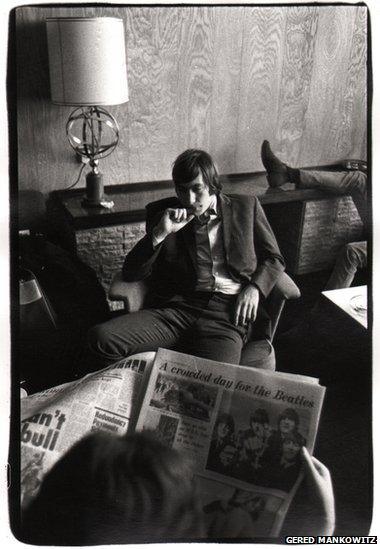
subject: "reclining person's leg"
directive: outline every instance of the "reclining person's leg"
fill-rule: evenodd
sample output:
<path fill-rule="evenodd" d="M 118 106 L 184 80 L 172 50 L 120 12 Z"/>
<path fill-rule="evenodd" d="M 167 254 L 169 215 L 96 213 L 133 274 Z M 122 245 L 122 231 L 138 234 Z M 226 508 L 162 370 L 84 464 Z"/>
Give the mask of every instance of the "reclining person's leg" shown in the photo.
<path fill-rule="evenodd" d="M 360 242 L 355 242 L 346 244 L 339 254 L 333 270 L 326 285 L 327 290 L 350 287 L 353 280 L 358 269 L 366 268 L 367 264 L 367 244 L 364 240 Z"/>
<path fill-rule="evenodd" d="M 367 225 L 367 175 L 359 171 L 338 172 L 330 171 L 305 170 L 299 169 L 299 182 L 298 187 L 306 189 L 309 188 L 318 188 L 336 195 L 351 195 L 363 224 Z"/>
<path fill-rule="evenodd" d="M 351 195 L 365 228 L 367 224 L 367 174 L 358 169 L 342 171 L 330 170 L 306 170 L 297 168 L 293 168 L 280 160 L 272 151 L 269 142 L 265 140 L 262 145 L 261 155 L 263 164 L 267 172 L 267 176 L 268 182 L 271 187 L 279 187 L 289 182 L 295 184 L 296 188 L 305 189 L 320 189 L 338 196 L 343 195 Z"/>
<path fill-rule="evenodd" d="M 367 176 L 363 172 L 357 171 L 334 171 L 312 170 L 307 170 L 299 169 L 299 188 L 318 188 L 334 193 L 332 194 L 343 195 L 350 194 L 354 192 L 366 193 L 366 184 Z"/>

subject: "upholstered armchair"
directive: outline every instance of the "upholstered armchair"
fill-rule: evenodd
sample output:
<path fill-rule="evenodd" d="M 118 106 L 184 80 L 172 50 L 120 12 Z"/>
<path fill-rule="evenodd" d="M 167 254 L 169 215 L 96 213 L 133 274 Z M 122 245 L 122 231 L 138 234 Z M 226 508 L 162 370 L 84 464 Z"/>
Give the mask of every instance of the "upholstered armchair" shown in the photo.
<path fill-rule="evenodd" d="M 273 289 L 265 301 L 264 306 L 270 318 L 270 333 L 268 338 L 264 339 L 255 339 L 254 335 L 248 340 L 243 349 L 240 364 L 242 365 L 275 370 L 275 355 L 272 343 L 279 321 L 284 306 L 287 300 L 299 298 L 300 294 L 299 289 L 293 281 L 286 273 L 282 273 Z M 146 281 L 128 282 L 123 280 L 121 270 L 114 277 L 110 287 L 108 296 L 110 300 L 117 301 L 123 301 L 125 312 L 129 313 L 137 311 L 143 308 L 149 299 L 149 287 Z"/>

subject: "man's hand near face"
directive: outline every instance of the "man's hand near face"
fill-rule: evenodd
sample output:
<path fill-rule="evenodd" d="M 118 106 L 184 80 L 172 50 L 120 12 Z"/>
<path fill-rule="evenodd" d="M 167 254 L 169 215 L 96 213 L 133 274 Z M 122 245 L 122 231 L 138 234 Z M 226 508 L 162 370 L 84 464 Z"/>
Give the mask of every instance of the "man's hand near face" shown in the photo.
<path fill-rule="evenodd" d="M 153 241 L 155 247 L 162 242 L 169 234 L 177 232 L 190 222 L 194 217 L 186 208 L 169 208 L 165 210 L 165 211 L 158 224 L 154 227 L 153 232 Z"/>
<path fill-rule="evenodd" d="M 259 302 L 259 292 L 257 288 L 253 285 L 249 284 L 241 290 L 237 298 L 235 306 L 234 318 L 234 322 L 236 326 L 240 325 L 243 326 L 247 325 L 247 323 L 256 319 L 258 306 Z"/>

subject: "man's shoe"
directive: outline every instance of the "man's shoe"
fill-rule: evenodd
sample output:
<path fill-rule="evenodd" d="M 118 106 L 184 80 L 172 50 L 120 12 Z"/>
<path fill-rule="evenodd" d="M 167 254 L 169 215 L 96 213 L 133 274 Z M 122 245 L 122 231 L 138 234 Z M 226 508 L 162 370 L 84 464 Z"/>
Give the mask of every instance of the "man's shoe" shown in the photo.
<path fill-rule="evenodd" d="M 271 149 L 268 141 L 264 140 L 262 144 L 261 152 L 261 156 L 262 162 L 267 172 L 267 177 L 268 183 L 270 187 L 279 187 L 289 182 L 289 178 L 288 169 L 287 165 L 280 161 L 274 154 Z"/>

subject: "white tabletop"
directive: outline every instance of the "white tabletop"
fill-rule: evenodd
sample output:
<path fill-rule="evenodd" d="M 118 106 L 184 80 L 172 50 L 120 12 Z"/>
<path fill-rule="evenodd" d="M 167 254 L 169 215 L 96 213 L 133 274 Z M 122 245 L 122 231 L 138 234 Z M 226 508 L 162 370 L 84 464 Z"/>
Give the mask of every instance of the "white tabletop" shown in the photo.
<path fill-rule="evenodd" d="M 333 290 L 323 291 L 322 294 L 367 329 L 368 324 L 367 321 L 367 286 L 358 286 L 356 287 L 352 287 Z"/>

